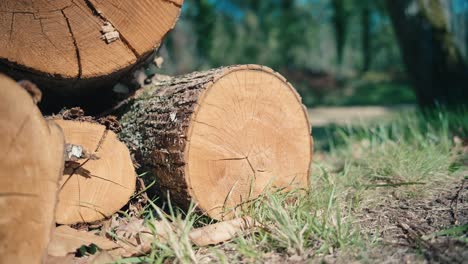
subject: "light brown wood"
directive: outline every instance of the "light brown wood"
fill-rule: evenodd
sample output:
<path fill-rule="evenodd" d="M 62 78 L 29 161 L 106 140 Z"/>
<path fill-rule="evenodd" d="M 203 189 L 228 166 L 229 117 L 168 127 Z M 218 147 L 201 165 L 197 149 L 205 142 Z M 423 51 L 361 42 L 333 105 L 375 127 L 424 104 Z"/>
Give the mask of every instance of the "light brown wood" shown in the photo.
<path fill-rule="evenodd" d="M 241 204 L 254 198 L 270 187 L 289 188 L 294 186 L 307 187 L 309 167 L 312 157 L 312 141 L 307 114 L 296 91 L 283 77 L 266 67 L 255 65 L 244 65 L 216 69 L 173 78 L 146 88 L 133 104 L 132 108 L 122 119 L 123 130 L 120 135 L 127 143 L 144 165 L 152 168 L 164 195 L 169 191 L 172 201 L 186 208 L 192 198 L 200 209 L 213 218 L 220 219 L 227 215 L 232 218 L 232 210 Z"/>
<path fill-rule="evenodd" d="M 45 121 L 29 94 L 12 80 L 4 76 L 0 75 L 0 182 L 0 263 L 40 263 L 46 255 L 46 248 L 51 236 L 52 229 L 55 225 L 54 218 L 54 211 L 56 206 L 59 177 L 62 173 L 64 160 L 63 155 L 64 139 L 60 128 L 51 121 Z"/>
<path fill-rule="evenodd" d="M 62 129 L 67 143 L 81 146 L 98 158 L 81 160 L 73 164 L 66 166 L 60 184 L 59 201 L 56 214 L 56 222 L 62 224 L 71 224 L 81 222 L 91 222 L 103 219 L 110 216 L 125 205 L 135 190 L 136 176 L 128 149 L 124 144 L 117 139 L 115 133 L 96 123 L 60 120 L 54 120 Z"/>
<path fill-rule="evenodd" d="M 165 35 L 173 28 L 181 10 L 182 1 L 156 0 L 42 0 L 29 1 L 2 0 L 0 4 L 0 69 L 15 78 L 25 78 L 33 81 L 48 92 L 52 89 L 56 93 L 69 93 L 86 88 L 103 89 L 103 83 L 111 83 L 125 73 L 133 68 L 135 64 L 144 60 L 159 47 Z M 109 44 L 103 38 L 103 27 L 109 21 L 121 37 Z"/>

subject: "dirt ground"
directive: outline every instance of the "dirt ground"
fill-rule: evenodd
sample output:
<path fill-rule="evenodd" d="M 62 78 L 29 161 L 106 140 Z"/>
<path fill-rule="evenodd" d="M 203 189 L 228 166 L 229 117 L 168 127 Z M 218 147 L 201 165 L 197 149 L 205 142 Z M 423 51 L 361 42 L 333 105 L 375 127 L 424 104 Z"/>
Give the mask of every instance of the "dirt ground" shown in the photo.
<path fill-rule="evenodd" d="M 394 263 L 468 263 L 468 247 L 466 243 L 466 227 L 463 234 L 450 236 L 437 233 L 455 226 L 467 225 L 468 221 L 468 180 L 461 176 L 456 180 L 431 192 L 430 197 L 414 198 L 401 198 L 392 193 L 385 199 L 386 203 L 373 208 L 366 208 L 359 217 L 362 224 L 363 230 L 368 230 L 371 235 L 375 234 L 382 238 L 381 245 L 367 252 L 363 259 L 368 258 L 371 262 Z M 339 256 L 336 256 L 326 263 L 342 262 Z M 461 241 L 460 236 L 464 237 L 465 242 Z"/>
<path fill-rule="evenodd" d="M 373 237 L 379 238 L 373 246 L 363 250 L 351 251 L 345 249 L 322 256 L 313 256 L 313 251 L 308 255 L 287 257 L 272 253 L 265 257 L 265 261 L 269 263 L 407 263 L 468 263 L 468 250 L 466 225 L 468 224 L 468 171 L 458 172 L 452 181 L 439 185 L 434 190 L 428 190 L 428 194 L 418 197 L 400 197 L 398 193 L 394 191 L 383 190 L 380 197 L 382 202 L 374 206 L 366 208 L 356 215 L 356 221 L 361 227 L 362 231 Z M 332 124 L 344 125 L 377 118 L 385 118 L 399 111 L 415 109 L 411 106 L 387 107 L 372 107 L 328 107 L 309 109 L 309 116 L 314 126 L 326 126 Z M 455 226 L 465 226 L 461 234 L 449 235 L 440 233 Z"/>
<path fill-rule="evenodd" d="M 302 256 L 293 255 L 289 257 L 272 252 L 264 255 L 262 260 L 266 263 L 325 263 L 329 264 L 342 263 L 396 263 L 468 263 L 468 244 L 457 238 L 436 233 L 451 227 L 468 223 L 468 180 L 464 179 L 449 183 L 445 186 L 436 190 L 428 197 L 416 199 L 400 198 L 389 192 L 387 197 L 383 199 L 387 202 L 381 204 L 376 207 L 364 209 L 361 215 L 356 216 L 357 222 L 361 224 L 363 231 L 367 232 L 369 236 L 376 235 L 382 239 L 367 249 L 352 251 L 344 249 L 324 256 L 315 256 L 312 251 Z M 464 236 L 466 242 L 466 229 Z"/>
<path fill-rule="evenodd" d="M 390 116 L 395 113 L 406 110 L 410 110 L 414 109 L 414 106 L 408 105 L 402 105 L 398 106 L 389 107 L 381 106 L 363 106 L 341 107 L 319 107 L 308 109 L 309 118 L 311 122 L 313 127 L 320 127 L 330 125 L 330 124 L 345 125 L 361 121 L 380 118 L 384 118 Z"/>

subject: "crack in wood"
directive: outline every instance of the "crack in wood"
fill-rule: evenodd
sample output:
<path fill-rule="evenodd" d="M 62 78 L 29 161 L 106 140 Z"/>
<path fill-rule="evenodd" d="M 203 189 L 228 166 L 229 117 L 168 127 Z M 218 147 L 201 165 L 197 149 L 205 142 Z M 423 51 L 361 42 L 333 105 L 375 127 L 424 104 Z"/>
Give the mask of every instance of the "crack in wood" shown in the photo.
<path fill-rule="evenodd" d="M 78 195 L 78 200 L 79 202 L 78 206 L 79 208 L 78 213 L 83 222 L 87 222 L 86 221 L 83 216 L 81 211 L 81 207 L 92 209 L 97 212 L 102 214 L 102 213 L 95 209 L 90 207 L 84 206 L 81 203 L 81 188 L 80 184 L 79 177 L 76 177 L 77 181 Z M 60 192 L 68 182 L 78 171 L 80 169 L 92 158 L 88 157 L 83 163 L 79 164 L 79 166 L 73 169 L 72 173 L 68 177 L 65 181 L 60 188 Z M 108 129 L 106 128 L 103 133 L 96 147 L 94 152 L 98 151 L 102 145 L 108 133 Z M 100 177 L 95 175 L 91 175 L 89 176 L 94 177 L 106 180 L 106 179 Z M 123 186 L 117 183 L 113 182 L 113 183 L 123 187 Z"/>
<path fill-rule="evenodd" d="M 77 79 L 80 79 L 82 75 L 82 65 L 80 52 L 76 38 L 74 35 L 70 22 L 64 11 L 65 11 L 66 8 L 64 8 L 61 12 L 63 16 L 64 17 L 70 34 L 72 39 L 75 50 L 77 60 L 78 68 L 78 74 Z"/>
<path fill-rule="evenodd" d="M 160 0 L 163 2 L 169 3 L 179 8 L 182 8 L 182 5 L 173 1 L 169 0 Z"/>
<path fill-rule="evenodd" d="M 89 177 L 95 178 L 105 181 L 112 183 L 125 189 L 131 189 L 119 183 L 105 178 L 95 175 L 90 174 Z"/>
<path fill-rule="evenodd" d="M 10 25 L 9 38 L 9 42 L 10 44 L 12 39 L 13 33 L 14 23 L 15 13 L 12 13 L 11 23 Z"/>
<path fill-rule="evenodd" d="M 253 176 L 255 180 L 256 177 L 256 171 L 253 166 L 251 162 L 250 161 L 247 156 L 245 158 L 249 165 L 254 175 Z"/>
<path fill-rule="evenodd" d="M 0 197 L 37 197 L 40 195 L 28 193 L 12 192 L 1 192 L 0 195 Z"/>
<path fill-rule="evenodd" d="M 91 11 L 93 15 L 99 18 L 104 22 L 110 22 L 117 32 L 119 32 L 120 38 L 121 40 L 126 46 L 134 55 L 137 60 L 140 55 L 137 50 L 133 47 L 126 37 L 120 32 L 114 23 L 110 20 L 105 17 L 102 12 L 99 11 L 90 0 L 84 0 L 84 1 L 86 5 Z"/>
<path fill-rule="evenodd" d="M 83 204 L 80 202 L 81 203 L 77 204 L 78 207 L 83 208 L 89 209 L 94 211 L 99 214 L 104 218 L 107 218 L 108 216 L 104 214 L 104 213 L 100 211 L 96 208 L 95 209 L 95 205 L 90 206 Z M 82 211 L 79 211 L 80 217 L 81 217 L 83 222 L 86 222 L 81 212 Z"/>
<path fill-rule="evenodd" d="M 224 161 L 239 160 L 245 160 L 246 158 L 247 157 L 244 157 L 240 158 L 231 158 L 217 159 L 212 161 Z"/>
<path fill-rule="evenodd" d="M 256 176 L 256 169 L 255 171 L 254 167 L 250 161 L 248 157 L 247 155 L 246 157 L 238 158 L 231 158 L 217 159 L 212 161 L 229 161 L 242 160 L 246 160 L 249 165 L 249 166 L 254 174 L 254 179 Z M 264 170 L 257 170 L 260 172 L 264 172 Z"/>
<path fill-rule="evenodd" d="M 15 136 L 8 145 L 7 150 L 6 148 L 5 155 L 1 157 L 2 161 L 6 156 L 7 158 L 9 154 L 15 144 L 17 139 L 19 136 L 23 131 L 27 123 L 30 119 L 31 118 L 31 114 L 27 115 L 25 118 L 22 122 L 18 130 L 15 134 Z"/>

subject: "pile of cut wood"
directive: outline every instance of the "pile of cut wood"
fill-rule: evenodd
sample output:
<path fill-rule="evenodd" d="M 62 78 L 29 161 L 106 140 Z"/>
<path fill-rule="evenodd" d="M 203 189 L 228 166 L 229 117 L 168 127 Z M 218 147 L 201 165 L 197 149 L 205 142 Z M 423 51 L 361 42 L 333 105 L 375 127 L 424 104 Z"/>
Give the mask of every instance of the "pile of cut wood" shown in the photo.
<path fill-rule="evenodd" d="M 229 220 L 191 231 L 190 236 L 192 243 L 202 246 L 221 242 L 231 238 L 236 232 L 257 225 L 250 217 L 236 218 L 244 206 L 270 188 L 290 189 L 296 187 L 307 187 L 309 168 L 312 157 L 312 141 L 307 114 L 295 89 L 279 74 L 264 66 L 252 65 L 237 65 L 172 77 L 148 76 L 145 85 L 134 90 L 117 83 L 147 63 L 161 63 L 154 55 L 166 34 L 175 25 L 183 0 L 128 0 L 100 1 L 96 0 L 28 1 L 4 0 L 0 6 L 0 90 L 0 210 L 0 263 L 74 262 L 80 253 L 93 251 L 92 244 L 102 251 L 86 261 L 90 263 L 104 263 L 117 257 L 147 254 L 154 239 L 166 239 L 173 230 L 170 221 L 150 222 L 151 230 L 135 215 L 125 218 L 118 215 L 118 210 L 137 210 L 130 201 L 150 189 L 185 210 L 194 204 L 197 211 L 217 220 Z M 156 185 L 147 189 L 137 175 L 137 169 L 149 173 L 144 177 L 155 179 Z M 86 116 L 82 109 L 90 110 L 91 116 Z M 49 114 L 60 109 L 60 114 Z"/>

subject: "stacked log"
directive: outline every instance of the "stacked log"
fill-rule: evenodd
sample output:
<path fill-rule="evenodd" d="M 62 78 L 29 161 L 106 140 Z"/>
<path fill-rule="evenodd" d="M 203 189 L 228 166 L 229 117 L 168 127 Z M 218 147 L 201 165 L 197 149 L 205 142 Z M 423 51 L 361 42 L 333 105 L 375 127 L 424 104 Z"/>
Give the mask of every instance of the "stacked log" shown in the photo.
<path fill-rule="evenodd" d="M 0 161 L 0 220 L 0 263 L 37 263 L 44 258 L 51 235 L 52 229 L 55 225 L 54 214 L 57 199 L 58 181 L 63 169 L 64 163 L 63 151 L 64 147 L 64 138 L 60 128 L 52 122 L 45 120 L 29 94 L 12 80 L 0 74 L 0 144 L 1 148 Z"/>
<path fill-rule="evenodd" d="M 90 0 L 71 0 L 51 1 L 47 0 L 29 1 L 3 0 L 0 4 L 0 71 L 16 79 L 28 79 L 39 85 L 45 94 L 44 108 L 58 110 L 65 104 L 100 107 L 96 102 L 97 98 L 107 98 L 99 101 L 101 105 L 109 101 L 110 91 L 116 81 L 149 58 L 161 44 L 164 37 L 174 26 L 179 16 L 183 0 L 114 0 L 110 1 Z"/>
<path fill-rule="evenodd" d="M 54 119 L 55 122 L 62 128 L 68 146 L 81 148 L 77 151 L 85 154 L 78 154 L 83 157 L 74 161 L 66 162 L 65 168 L 59 184 L 60 188 L 56 213 L 56 222 L 61 224 L 89 223 L 107 218 L 125 206 L 135 191 L 136 179 L 135 170 L 127 147 L 119 141 L 115 133 L 102 125 L 91 121 L 79 121 Z"/>

